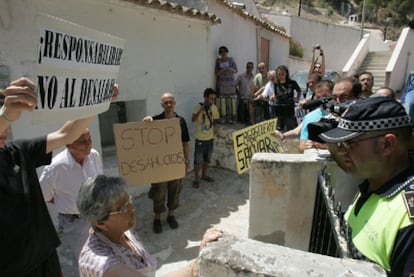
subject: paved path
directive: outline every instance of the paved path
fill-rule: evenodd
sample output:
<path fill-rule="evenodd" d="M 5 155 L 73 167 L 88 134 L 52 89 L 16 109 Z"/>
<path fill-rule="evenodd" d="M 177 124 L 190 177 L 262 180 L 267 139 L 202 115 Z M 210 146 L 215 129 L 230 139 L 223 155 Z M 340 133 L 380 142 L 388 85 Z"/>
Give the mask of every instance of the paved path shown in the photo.
<path fill-rule="evenodd" d="M 215 183 L 200 182 L 200 189 L 193 189 L 191 185 L 194 174 L 190 173 L 183 181 L 183 190 L 180 197 L 180 206 L 175 213 L 180 228 L 171 230 L 165 220 L 166 214 L 162 215 L 163 230 L 162 234 L 154 234 L 152 230 L 153 213 L 152 208 L 152 202 L 145 193 L 134 198 L 134 204 L 136 208 L 136 229 L 148 251 L 157 257 L 160 265 L 157 276 L 181 266 L 190 260 L 196 257 L 201 238 L 205 230 L 212 226 L 217 226 L 230 233 L 242 238 L 247 238 L 248 231 L 249 193 L 249 174 L 239 176 L 236 172 L 218 168 L 210 168 L 209 175 L 215 178 Z M 71 266 L 67 260 L 63 260 L 64 277 L 71 277 Z"/>

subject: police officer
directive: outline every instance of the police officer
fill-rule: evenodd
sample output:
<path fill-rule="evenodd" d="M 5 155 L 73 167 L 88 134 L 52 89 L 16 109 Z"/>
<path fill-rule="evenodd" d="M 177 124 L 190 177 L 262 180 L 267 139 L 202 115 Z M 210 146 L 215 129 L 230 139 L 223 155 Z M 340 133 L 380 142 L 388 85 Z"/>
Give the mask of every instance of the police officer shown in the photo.
<path fill-rule="evenodd" d="M 365 180 L 359 186 L 359 193 L 345 214 L 345 218 L 350 228 L 352 241 L 360 255 L 380 265 L 387 271 L 389 276 L 413 276 L 414 272 L 414 161 L 409 158 L 408 151 L 412 133 L 412 125 L 402 105 L 390 97 L 376 97 L 361 100 L 352 105 L 342 114 L 337 127 L 319 135 L 321 139 L 328 143 L 334 158 L 342 158 L 346 165 L 342 167 L 346 172 Z"/>

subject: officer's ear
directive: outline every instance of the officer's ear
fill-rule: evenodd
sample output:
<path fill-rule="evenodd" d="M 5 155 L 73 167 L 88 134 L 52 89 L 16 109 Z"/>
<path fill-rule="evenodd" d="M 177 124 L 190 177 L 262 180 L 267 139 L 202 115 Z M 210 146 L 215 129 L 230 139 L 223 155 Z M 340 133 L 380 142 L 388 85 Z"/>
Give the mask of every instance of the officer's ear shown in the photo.
<path fill-rule="evenodd" d="M 387 156 L 392 154 L 396 149 L 398 145 L 398 139 L 397 134 L 392 133 L 389 133 L 385 134 L 383 139 L 384 141 L 382 146 L 383 148 L 383 154 Z"/>

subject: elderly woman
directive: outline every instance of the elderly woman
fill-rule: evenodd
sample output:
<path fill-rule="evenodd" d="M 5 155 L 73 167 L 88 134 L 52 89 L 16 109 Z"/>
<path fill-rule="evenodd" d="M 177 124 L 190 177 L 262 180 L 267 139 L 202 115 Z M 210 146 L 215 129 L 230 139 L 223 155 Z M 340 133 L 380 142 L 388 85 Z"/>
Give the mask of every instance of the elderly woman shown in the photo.
<path fill-rule="evenodd" d="M 135 210 L 128 192 L 126 182 L 121 177 L 108 177 L 103 175 L 99 175 L 94 179 L 89 179 L 84 183 L 80 189 L 77 203 L 81 216 L 91 223 L 92 227 L 89 237 L 80 253 L 79 264 L 80 275 L 86 277 L 106 277 L 117 276 L 121 277 L 138 276 L 155 276 L 155 272 L 157 265 L 156 259 L 147 252 L 140 241 L 138 237 L 132 230 L 135 225 Z M 196 259 L 193 262 L 175 272 L 166 275 L 171 277 L 176 276 L 184 277 L 189 276 L 197 276 L 198 272 L 198 264 Z M 217 229 L 211 229 L 206 232 L 201 243 L 202 248 L 209 242 L 217 239 L 222 236 L 221 231 Z"/>
<path fill-rule="evenodd" d="M 137 274 L 137 271 L 142 273 L 155 272 L 157 264 L 156 259 L 147 252 L 137 237 L 131 229 L 135 226 L 135 209 L 132 204 L 131 197 L 127 191 L 127 186 L 123 178 L 115 177 L 108 177 L 103 175 L 99 175 L 94 179 L 89 179 L 84 183 L 80 189 L 77 203 L 81 216 L 91 223 L 92 230 L 81 252 L 79 260 L 79 268 L 81 276 L 89 277 L 96 276 L 145 276 Z"/>

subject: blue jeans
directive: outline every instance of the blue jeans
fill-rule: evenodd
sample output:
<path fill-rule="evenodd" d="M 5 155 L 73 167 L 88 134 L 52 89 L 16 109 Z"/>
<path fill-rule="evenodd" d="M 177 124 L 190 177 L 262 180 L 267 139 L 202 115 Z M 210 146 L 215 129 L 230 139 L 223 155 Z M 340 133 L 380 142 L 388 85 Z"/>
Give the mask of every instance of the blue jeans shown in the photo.
<path fill-rule="evenodd" d="M 210 163 L 213 150 L 214 141 L 212 138 L 211 140 L 205 141 L 196 140 L 195 143 L 194 161 L 194 165 L 195 167 L 199 167 L 204 163 Z"/>

